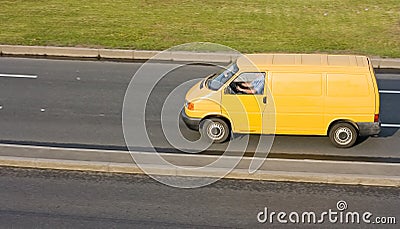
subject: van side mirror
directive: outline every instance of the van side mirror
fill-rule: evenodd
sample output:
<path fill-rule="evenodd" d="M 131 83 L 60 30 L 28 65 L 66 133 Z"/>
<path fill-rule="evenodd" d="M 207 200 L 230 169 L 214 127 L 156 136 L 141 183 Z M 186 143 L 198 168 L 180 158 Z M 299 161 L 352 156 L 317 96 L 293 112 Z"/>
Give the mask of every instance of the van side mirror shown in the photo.
<path fill-rule="evenodd" d="M 225 88 L 224 93 L 227 94 L 237 94 L 235 92 L 231 87 L 231 85 L 229 85 Z"/>

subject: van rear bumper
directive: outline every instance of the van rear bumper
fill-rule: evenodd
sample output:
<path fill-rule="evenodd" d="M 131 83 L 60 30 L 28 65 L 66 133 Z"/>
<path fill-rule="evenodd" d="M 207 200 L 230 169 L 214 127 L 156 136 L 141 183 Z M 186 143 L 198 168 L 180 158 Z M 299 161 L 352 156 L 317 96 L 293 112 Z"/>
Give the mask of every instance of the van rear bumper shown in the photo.
<path fill-rule="evenodd" d="M 359 135 L 362 136 L 367 136 L 376 135 L 380 133 L 381 129 L 381 123 L 379 122 L 358 122 L 357 124 L 359 128 Z"/>
<path fill-rule="evenodd" d="M 182 109 L 181 113 L 181 117 L 184 122 L 187 126 L 189 128 L 193 130 L 199 130 L 199 126 L 201 119 L 199 118 L 192 118 L 188 116 L 186 115 L 188 114 L 186 114 L 184 109 Z"/>

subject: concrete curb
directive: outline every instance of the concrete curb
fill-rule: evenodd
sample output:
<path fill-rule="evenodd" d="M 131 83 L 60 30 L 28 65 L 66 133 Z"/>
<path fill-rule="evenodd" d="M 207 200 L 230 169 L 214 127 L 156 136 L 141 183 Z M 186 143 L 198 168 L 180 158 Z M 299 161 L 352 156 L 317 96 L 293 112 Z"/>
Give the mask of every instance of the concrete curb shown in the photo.
<path fill-rule="evenodd" d="M 379 58 L 381 59 L 376 58 L 372 58 L 371 60 L 374 68 L 387 68 L 400 69 L 400 59 L 385 59 Z"/>
<path fill-rule="evenodd" d="M 221 62 L 229 62 L 235 59 L 237 56 L 236 54 L 208 53 L 197 53 L 181 51 L 168 52 L 141 50 L 130 50 L 108 49 L 97 49 L 85 48 L 63 47 L 41 46 L 24 46 L 0 45 L 0 53 L 3 55 L 19 55 L 42 56 L 64 57 L 83 58 L 96 58 L 115 59 L 138 60 L 147 60 L 151 58 L 155 60 L 176 61 Z"/>
<path fill-rule="evenodd" d="M 218 156 L 204 155 L 161 154 L 164 159 L 179 166 L 175 167 L 157 164 L 152 160 L 154 153 L 134 152 L 135 158 L 139 157 L 146 162 L 139 166 L 133 162 L 128 152 L 63 148 L 28 146 L 23 146 L 1 145 L 1 153 L 8 156 L 0 156 L 0 166 L 65 170 L 89 171 L 119 173 L 144 174 L 190 177 L 201 177 L 218 178 L 227 171 L 225 167 L 213 167 L 199 170 L 198 167 L 205 164 L 209 164 L 219 158 Z M 258 171 L 252 174 L 249 173 L 248 167 L 251 162 L 252 158 L 242 158 L 239 164 L 227 175 L 223 178 L 274 181 L 280 181 L 358 185 L 389 186 L 400 187 L 400 164 L 390 163 L 357 162 L 339 161 L 305 160 L 283 159 L 268 159 Z M 37 157 L 19 156 L 9 156 L 15 154 L 19 155 L 15 152 L 33 153 Z M 125 159 L 109 160 L 118 155 L 124 155 Z M 236 158 L 226 156 L 227 161 Z M 104 154 L 110 155 L 110 158 L 104 158 Z M 50 155 L 54 158 L 44 158 L 46 155 Z M 78 158 L 85 158 L 84 160 Z M 96 158 L 100 160 L 93 160 Z"/>
<path fill-rule="evenodd" d="M 229 62 L 235 59 L 237 56 L 236 54 L 210 53 L 197 53 L 180 51 L 168 52 L 155 51 L 137 50 L 102 49 L 81 48 L 67 47 L 39 46 L 26 46 L 4 45 L 0 45 L 0 54 L 5 55 L 20 55 L 43 56 L 63 57 L 82 58 L 97 58 L 114 59 L 137 60 L 147 60 L 151 58 L 155 60 L 176 61 L 207 62 Z M 391 68 L 400 69 L 400 59 L 388 58 L 380 58 L 372 57 L 371 60 L 373 64 L 374 68 Z"/>

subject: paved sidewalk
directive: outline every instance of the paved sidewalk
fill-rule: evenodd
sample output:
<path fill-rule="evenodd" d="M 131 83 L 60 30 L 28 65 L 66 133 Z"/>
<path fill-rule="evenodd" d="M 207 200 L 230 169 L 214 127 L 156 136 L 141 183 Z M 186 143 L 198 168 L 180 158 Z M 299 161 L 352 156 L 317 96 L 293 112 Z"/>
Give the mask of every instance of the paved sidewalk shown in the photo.
<path fill-rule="evenodd" d="M 36 46 L 24 46 L 0 45 L 0 54 L 5 55 L 19 55 L 42 56 L 67 57 L 78 58 L 95 58 L 114 59 L 137 60 L 147 60 L 151 58 L 155 60 L 180 61 L 216 62 L 229 62 L 236 58 L 238 54 L 208 53 L 199 53 L 179 51 L 171 52 L 172 51 L 163 52 L 157 51 L 135 50 L 104 49 L 77 48 L 69 47 Z M 387 58 L 371 57 L 374 68 L 393 68 L 400 69 L 400 59 Z"/>
<path fill-rule="evenodd" d="M 143 174 L 142 168 L 154 175 L 206 177 L 218 177 L 225 173 L 231 162 L 236 160 L 236 157 L 227 157 L 217 166 L 210 166 L 206 169 L 196 169 L 210 164 L 219 158 L 218 156 L 183 154 L 161 154 L 162 158 L 176 166 L 168 166 L 161 164 L 152 157 L 155 153 L 134 152 L 135 159 L 139 158 L 145 162 L 139 165 L 135 163 L 129 152 L 123 151 L 76 149 L 66 148 L 10 145 L 3 144 L 0 147 L 0 166 L 6 166 L 71 170 L 110 172 Z M 392 186 L 400 187 L 400 163 L 355 162 L 343 161 L 304 160 L 282 159 L 267 159 L 258 171 L 251 174 L 248 169 L 252 159 L 247 157 L 240 160 L 239 164 L 224 178 L 259 180 L 325 183 L 361 185 Z"/>

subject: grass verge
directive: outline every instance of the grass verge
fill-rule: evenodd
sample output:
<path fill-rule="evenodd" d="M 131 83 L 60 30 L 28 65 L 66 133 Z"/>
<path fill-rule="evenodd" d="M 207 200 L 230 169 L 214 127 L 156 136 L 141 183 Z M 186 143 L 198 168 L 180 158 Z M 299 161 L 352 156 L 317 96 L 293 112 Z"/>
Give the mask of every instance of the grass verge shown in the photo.
<path fill-rule="evenodd" d="M 390 57 L 400 57 L 400 0 L 288 0 L 284 1 L 270 0 L 245 1 L 241 0 L 167 0 L 163 1 L 145 0 L 0 0 L 1 9 L 0 14 L 1 27 L 0 32 L 0 44 L 31 45 L 42 45 L 142 49 L 161 50 L 184 43 L 201 41 L 223 44 L 245 53 L 262 52 L 305 52 L 352 53 Z"/>

